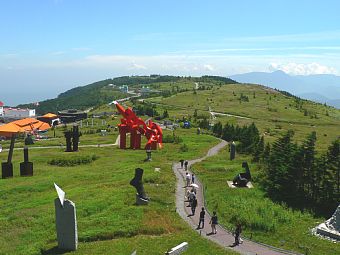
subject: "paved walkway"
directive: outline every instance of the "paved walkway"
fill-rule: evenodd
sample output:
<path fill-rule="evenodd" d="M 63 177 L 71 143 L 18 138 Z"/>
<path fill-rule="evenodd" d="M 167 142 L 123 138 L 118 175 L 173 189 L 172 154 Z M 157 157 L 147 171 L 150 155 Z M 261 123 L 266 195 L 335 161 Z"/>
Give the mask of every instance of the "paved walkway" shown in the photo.
<path fill-rule="evenodd" d="M 204 237 L 224 247 L 232 249 L 240 254 L 251 255 L 272 255 L 293 254 L 297 254 L 277 248 L 247 240 L 238 246 L 234 247 L 228 247 L 234 243 L 234 238 L 230 232 L 220 226 L 217 226 L 217 234 L 213 235 L 208 235 L 211 231 L 211 227 L 209 223 L 211 217 L 206 210 L 204 229 L 197 230 L 199 219 L 199 214 L 202 206 L 205 207 L 204 203 L 203 186 L 196 176 L 195 182 L 200 187 L 197 191 L 197 197 L 198 203 L 195 216 L 188 217 L 191 212 L 191 207 L 186 207 L 185 198 L 185 170 L 180 167 L 180 163 L 173 163 L 173 170 L 177 178 L 176 199 L 176 209 L 178 213 L 191 227 L 197 231 Z M 189 161 L 189 166 L 216 154 L 228 144 L 222 140 L 219 144 L 209 150 L 206 156 L 201 158 Z"/>

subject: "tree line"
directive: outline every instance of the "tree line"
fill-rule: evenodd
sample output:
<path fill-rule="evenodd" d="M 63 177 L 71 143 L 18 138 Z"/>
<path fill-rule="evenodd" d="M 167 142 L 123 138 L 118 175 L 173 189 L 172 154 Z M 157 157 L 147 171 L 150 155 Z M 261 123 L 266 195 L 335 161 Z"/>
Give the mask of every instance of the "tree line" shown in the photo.
<path fill-rule="evenodd" d="M 325 153 L 318 155 L 315 147 L 317 139 L 316 132 L 310 133 L 300 145 L 293 141 L 294 131 L 289 131 L 277 139 L 271 146 L 269 143 L 265 144 L 264 139 L 260 134 L 254 123 L 242 127 L 226 123 L 223 127 L 220 122 L 214 125 L 213 130 L 214 135 L 228 141 L 237 141 L 237 152 L 252 155 L 253 162 L 257 162 L 262 170 L 259 178 L 261 185 L 269 197 L 278 202 L 283 202 L 292 207 L 302 209 L 309 209 L 317 213 L 327 214 L 334 211 L 340 200 L 340 137 L 332 142 Z"/>

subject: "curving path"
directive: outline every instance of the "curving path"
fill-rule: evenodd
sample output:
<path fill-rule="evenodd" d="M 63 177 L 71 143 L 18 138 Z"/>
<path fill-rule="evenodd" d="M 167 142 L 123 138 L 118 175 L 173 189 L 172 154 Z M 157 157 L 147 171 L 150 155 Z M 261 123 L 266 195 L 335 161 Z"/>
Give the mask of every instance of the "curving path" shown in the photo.
<path fill-rule="evenodd" d="M 205 204 L 203 192 L 203 186 L 196 176 L 195 182 L 200 187 L 197 191 L 197 196 L 198 204 L 195 216 L 188 217 L 191 212 L 190 208 L 185 205 L 185 170 L 180 167 L 180 163 L 173 163 L 173 170 L 177 178 L 176 197 L 176 210 L 181 217 L 194 229 L 200 233 L 204 237 L 220 245 L 231 249 L 241 254 L 248 255 L 271 255 L 294 254 L 298 254 L 267 245 L 258 243 L 248 240 L 244 240 L 244 242 L 238 246 L 234 247 L 228 247 L 234 243 L 234 238 L 230 232 L 220 226 L 217 226 L 217 234 L 213 235 L 206 235 L 211 232 L 211 226 L 208 224 L 211 218 L 207 210 L 206 212 L 205 221 L 205 225 L 204 229 L 196 230 L 199 220 L 199 213 L 202 206 L 205 207 Z M 189 161 L 189 166 L 198 162 L 200 162 L 210 156 L 216 155 L 219 151 L 227 145 L 227 141 L 221 141 L 220 143 L 209 150 L 206 156 Z M 193 174 L 189 171 L 190 174 Z"/>

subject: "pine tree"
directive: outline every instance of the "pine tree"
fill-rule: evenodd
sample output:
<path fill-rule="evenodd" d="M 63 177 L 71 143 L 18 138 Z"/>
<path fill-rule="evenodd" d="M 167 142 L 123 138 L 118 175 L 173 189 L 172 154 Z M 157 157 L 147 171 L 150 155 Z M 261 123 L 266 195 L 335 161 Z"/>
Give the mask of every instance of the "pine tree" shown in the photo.
<path fill-rule="evenodd" d="M 253 153 L 253 161 L 255 162 L 259 162 L 260 158 L 262 158 L 262 156 L 264 152 L 264 138 L 262 135 L 259 141 L 256 145 Z"/>

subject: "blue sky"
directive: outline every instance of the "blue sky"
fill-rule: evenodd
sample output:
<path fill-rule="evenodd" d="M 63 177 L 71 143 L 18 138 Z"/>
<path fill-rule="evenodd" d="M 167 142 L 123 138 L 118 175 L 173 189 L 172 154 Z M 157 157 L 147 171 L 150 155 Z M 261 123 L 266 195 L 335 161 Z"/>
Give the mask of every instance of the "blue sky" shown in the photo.
<path fill-rule="evenodd" d="M 12 105 L 22 102 L 29 102 L 53 97 L 67 89 L 102 79 L 125 75 L 153 74 L 198 75 L 204 74 L 225 76 L 252 71 L 272 71 L 280 69 L 292 74 L 340 73 L 340 1 L 311 1 L 299 0 L 255 1 L 247 0 L 241 1 L 143 0 L 108 1 L 70 0 L 1 0 L 0 8 L 0 100 Z"/>

